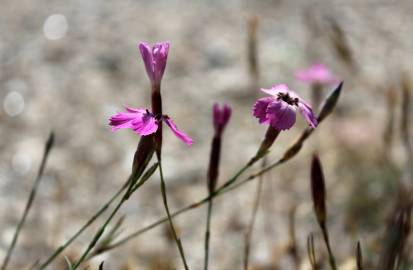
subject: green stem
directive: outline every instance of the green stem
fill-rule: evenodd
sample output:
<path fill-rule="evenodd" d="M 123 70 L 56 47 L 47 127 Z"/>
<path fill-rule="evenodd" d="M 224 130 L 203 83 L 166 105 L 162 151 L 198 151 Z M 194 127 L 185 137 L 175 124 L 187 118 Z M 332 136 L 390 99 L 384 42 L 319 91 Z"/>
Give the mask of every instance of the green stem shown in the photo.
<path fill-rule="evenodd" d="M 157 153 L 159 168 L 161 184 L 161 190 L 163 202 L 167 215 L 170 227 L 179 250 L 182 261 L 186 270 L 188 270 L 189 269 L 186 261 L 184 252 L 181 241 L 177 235 L 176 231 L 174 227 L 172 219 L 168 205 L 166 191 L 166 187 L 163 174 L 161 159 L 159 154 Z"/>
<path fill-rule="evenodd" d="M 168 217 L 163 218 L 144 228 L 126 237 L 111 245 L 109 245 L 98 253 L 99 254 L 117 247 L 127 242 L 137 236 L 165 222 L 174 217 L 190 210 L 196 208 L 201 205 L 208 201 L 212 198 L 219 195 L 225 189 L 233 184 L 238 178 L 241 175 L 250 167 L 261 158 L 265 155 L 259 157 L 255 156 L 242 168 L 231 178 L 227 181 L 219 188 L 215 192 L 211 194 L 207 197 L 182 209 L 177 211 L 172 214 L 169 213 Z M 64 250 L 88 227 L 101 215 L 120 194 L 127 185 L 126 184 L 86 223 L 83 227 L 64 244 L 57 249 L 37 270 L 43 270 Z M 249 177 L 242 182 L 245 182 L 251 180 L 278 165 L 283 162 L 279 161 Z M 161 164 L 159 164 L 160 173 L 162 171 Z M 181 256 L 182 258 L 183 251 L 180 247 Z M 90 256 L 86 258 L 87 260 L 95 256 Z M 240 185 L 234 185 L 237 187 Z"/>
<path fill-rule="evenodd" d="M 45 262 L 41 264 L 38 270 L 42 270 L 44 269 L 64 250 L 81 234 L 100 216 L 101 216 L 118 197 L 123 191 L 127 186 L 128 185 L 123 185 L 95 214 L 69 239 L 62 245 L 57 249 L 54 252 Z M 129 183 L 129 180 L 126 182 Z"/>
<path fill-rule="evenodd" d="M 209 257 L 209 248 L 210 236 L 210 232 L 211 220 L 213 203 L 213 199 L 211 198 L 208 202 L 207 219 L 205 235 L 205 249 L 204 266 L 204 270 L 206 270 L 208 269 Z"/>
<path fill-rule="evenodd" d="M 261 175 L 258 180 L 256 192 L 253 205 L 253 208 L 249 224 L 248 225 L 247 230 L 245 234 L 245 238 L 244 257 L 244 270 L 248 270 L 249 261 L 249 257 L 251 248 L 252 236 L 253 230 L 255 223 L 257 215 L 261 197 L 263 184 L 263 178 Z M 264 158 L 262 164 L 262 168 L 264 168 L 266 163 L 266 158 Z"/>
<path fill-rule="evenodd" d="M 5 258 L 1 267 L 1 270 L 6 270 L 9 261 L 11 257 L 13 251 L 18 239 L 21 229 L 22 229 L 30 209 L 32 205 L 38 189 L 40 182 L 42 178 L 45 166 L 51 149 L 53 145 L 54 140 L 54 136 L 53 132 L 51 132 L 47 141 L 45 145 L 45 148 L 42 159 L 37 176 L 33 185 L 27 202 L 23 213 L 22 217 L 19 222 L 8 250 Z"/>
<path fill-rule="evenodd" d="M 240 182 L 232 185 L 243 172 L 248 168 L 248 164 L 239 171 L 231 178 L 215 191 L 206 197 L 179 210 L 171 214 L 169 218 L 173 218 L 191 210 L 195 209 L 216 197 L 238 188 L 243 185 L 257 177 L 261 175 L 275 167 L 283 163 L 284 162 L 277 161 L 277 162 L 261 170 L 256 173 L 251 175 Z M 127 236 L 112 244 L 107 246 L 100 254 L 118 247 L 122 245 L 136 237 L 154 228 L 168 221 L 169 217 L 164 217 L 145 227 Z"/>
<path fill-rule="evenodd" d="M 262 155 L 260 156 L 255 156 L 242 168 L 231 178 L 224 183 L 224 184 L 211 194 L 210 195 L 209 197 L 214 197 L 215 195 L 216 194 L 222 192 L 222 190 L 223 190 L 232 185 L 238 178 L 240 176 L 249 168 L 253 165 L 259 160 L 265 156 L 266 155 Z"/>
<path fill-rule="evenodd" d="M 78 268 L 81 263 L 82 263 L 89 253 L 95 246 L 98 241 L 103 234 L 105 230 L 108 225 L 120 208 L 125 201 L 125 197 L 123 197 L 119 202 L 108 218 L 105 222 L 99 229 L 95 235 L 93 239 L 88 246 L 88 247 L 84 252 L 78 261 L 72 266 L 71 270 L 74 270 Z"/>
<path fill-rule="evenodd" d="M 99 229 L 96 233 L 93 239 L 88 246 L 88 247 L 84 252 L 78 261 L 72 266 L 71 270 L 76 270 L 80 265 L 87 257 L 90 252 L 95 246 L 96 244 L 103 234 L 106 228 L 119 210 L 123 203 L 128 200 L 132 193 L 145 183 L 147 179 L 145 179 L 140 181 L 134 186 L 132 181 L 128 181 L 129 184 L 127 189 L 122 198 L 112 212 L 105 222 Z"/>

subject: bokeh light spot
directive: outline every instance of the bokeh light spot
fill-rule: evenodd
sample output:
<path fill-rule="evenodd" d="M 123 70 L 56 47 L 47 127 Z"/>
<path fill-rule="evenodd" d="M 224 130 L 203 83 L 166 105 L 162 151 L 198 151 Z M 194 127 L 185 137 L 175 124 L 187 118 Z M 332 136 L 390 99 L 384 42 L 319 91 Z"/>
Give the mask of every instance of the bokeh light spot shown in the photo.
<path fill-rule="evenodd" d="M 24 109 L 25 105 L 24 99 L 22 95 L 18 92 L 16 91 L 12 91 L 8 93 L 4 99 L 3 104 L 4 111 L 10 116 L 14 117 L 22 113 Z"/>
<path fill-rule="evenodd" d="M 61 14 L 53 14 L 48 17 L 45 21 L 43 27 L 43 31 L 46 38 L 52 40 L 56 40 L 64 37 L 66 34 L 69 26 L 67 20 L 65 16 Z"/>

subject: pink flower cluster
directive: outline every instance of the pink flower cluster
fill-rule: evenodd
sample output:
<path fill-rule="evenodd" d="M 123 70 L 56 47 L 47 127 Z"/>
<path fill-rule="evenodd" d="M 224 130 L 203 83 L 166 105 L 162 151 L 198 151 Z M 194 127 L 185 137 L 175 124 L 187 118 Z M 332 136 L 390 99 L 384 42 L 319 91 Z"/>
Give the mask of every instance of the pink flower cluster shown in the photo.
<path fill-rule="evenodd" d="M 253 106 L 253 115 L 258 119 L 260 124 L 266 124 L 279 131 L 290 129 L 294 124 L 296 120 L 296 112 L 299 111 L 307 123 L 313 128 L 317 127 L 318 122 L 309 104 L 301 98 L 285 84 L 277 84 L 268 89 L 260 89 L 271 96 L 258 99 Z M 155 114 L 146 109 L 137 109 L 126 106 L 126 111 L 118 113 L 110 118 L 109 125 L 112 126 L 112 132 L 120 129 L 129 128 L 139 135 L 145 136 L 156 133 L 163 121 L 168 126 L 175 135 L 177 137 L 188 145 L 192 144 L 193 140 L 183 132 L 179 130 L 170 117 L 161 113 Z M 167 42 L 160 42 L 151 47 L 151 46 L 145 43 L 140 43 L 139 48 L 148 76 L 153 86 L 158 86 L 158 90 L 165 70 L 170 44 Z M 323 64 L 315 64 L 306 70 L 302 70 L 297 72 L 296 76 L 299 80 L 316 84 L 328 84 L 337 82 L 337 80 Z M 216 134 L 221 134 L 227 123 L 231 115 L 231 108 L 225 104 L 220 110 L 218 104 L 214 104 L 213 109 L 213 121 Z"/>

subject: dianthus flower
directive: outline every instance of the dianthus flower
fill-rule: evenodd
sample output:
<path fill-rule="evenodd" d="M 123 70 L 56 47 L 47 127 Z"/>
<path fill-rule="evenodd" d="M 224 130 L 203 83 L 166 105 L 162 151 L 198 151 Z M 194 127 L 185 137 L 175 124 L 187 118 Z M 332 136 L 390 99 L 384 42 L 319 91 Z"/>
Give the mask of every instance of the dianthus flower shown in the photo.
<path fill-rule="evenodd" d="M 125 107 L 126 112 L 120 112 L 109 118 L 110 121 L 108 125 L 112 126 L 112 131 L 115 131 L 119 129 L 131 128 L 134 132 L 140 135 L 145 136 L 155 133 L 158 129 L 162 121 L 165 122 L 174 134 L 178 138 L 188 145 L 192 145 L 193 141 L 190 137 L 178 129 L 177 127 L 170 117 L 166 115 L 156 115 L 150 112 L 149 110 L 141 108 L 137 109 L 129 107 Z"/>
<path fill-rule="evenodd" d="M 329 69 L 324 64 L 316 63 L 318 64 L 314 64 L 307 69 L 297 71 L 295 75 L 298 80 L 308 83 L 313 84 L 325 85 L 334 84 L 340 82 L 333 75 Z"/>
<path fill-rule="evenodd" d="M 261 88 L 262 91 L 270 95 L 270 97 L 259 98 L 253 106 L 253 115 L 258 118 L 260 124 L 267 124 L 277 130 L 286 130 L 292 127 L 296 120 L 296 110 L 298 110 L 309 125 L 313 128 L 317 127 L 318 122 L 313 113 L 311 106 L 297 95 L 296 93 L 289 89 L 286 84 L 278 84 L 269 89 L 265 89 Z"/>

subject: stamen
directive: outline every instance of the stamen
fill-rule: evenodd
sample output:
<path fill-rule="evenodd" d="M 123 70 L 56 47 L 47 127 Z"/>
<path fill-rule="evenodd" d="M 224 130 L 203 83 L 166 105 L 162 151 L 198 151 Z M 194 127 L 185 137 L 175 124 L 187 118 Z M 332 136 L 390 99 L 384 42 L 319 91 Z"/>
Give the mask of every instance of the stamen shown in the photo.
<path fill-rule="evenodd" d="M 291 96 L 287 93 L 278 93 L 277 95 L 277 99 L 280 100 L 281 100 L 289 104 L 290 105 L 295 105 L 297 106 L 298 104 L 298 100 L 299 102 L 298 98 L 294 98 L 290 97 Z"/>

